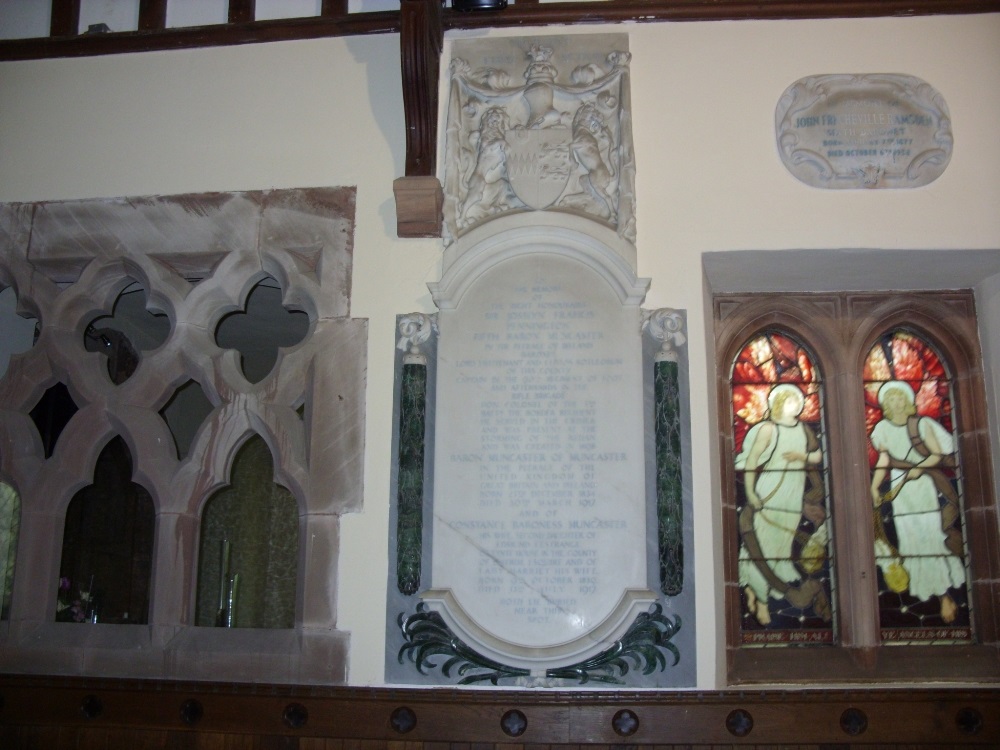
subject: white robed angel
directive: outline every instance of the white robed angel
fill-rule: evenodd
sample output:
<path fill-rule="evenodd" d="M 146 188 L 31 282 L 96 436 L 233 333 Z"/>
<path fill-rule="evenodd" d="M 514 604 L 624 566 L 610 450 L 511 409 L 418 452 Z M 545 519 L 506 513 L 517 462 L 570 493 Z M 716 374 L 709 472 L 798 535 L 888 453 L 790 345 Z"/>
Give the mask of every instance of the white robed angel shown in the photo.
<path fill-rule="evenodd" d="M 939 596 L 941 619 L 948 624 L 956 619 L 957 606 L 948 589 L 963 586 L 966 580 L 963 559 L 946 545 L 947 536 L 942 523 L 942 507 L 937 486 L 929 472 L 955 451 L 953 436 L 940 423 L 927 416 L 916 417 L 914 390 L 905 382 L 889 381 L 879 389 L 878 397 L 884 416 L 871 431 L 871 443 L 878 455 L 871 485 L 872 500 L 877 509 L 883 502 L 892 502 L 894 522 L 898 539 L 898 551 L 909 577 L 909 593 L 916 598 L 925 601 Z M 883 573 L 897 558 L 876 546 L 876 556 Z M 918 437 L 913 436 L 909 424 L 912 417 L 917 420 Z M 889 479 L 889 490 L 883 494 L 882 487 L 887 475 Z M 915 445 L 921 441 L 925 447 L 922 454 Z"/>
<path fill-rule="evenodd" d="M 767 597 L 779 599 L 787 593 L 775 588 L 761 565 L 767 565 L 778 579 L 789 584 L 796 584 L 801 578 L 792 558 L 792 548 L 803 513 L 803 502 L 807 477 L 806 466 L 819 464 L 822 459 L 821 449 L 809 449 L 810 438 L 808 428 L 798 420 L 804 406 L 804 396 L 799 388 L 790 384 L 778 384 L 768 394 L 769 418 L 752 426 L 745 437 L 742 450 L 735 460 L 736 469 L 744 469 L 744 483 L 748 502 L 753 509 L 753 530 L 763 560 L 754 560 L 745 542 L 741 545 L 739 564 L 739 583 L 746 597 L 748 609 L 762 625 L 768 625 L 771 620 Z M 825 544 L 825 523 L 813 535 L 813 541 Z"/>

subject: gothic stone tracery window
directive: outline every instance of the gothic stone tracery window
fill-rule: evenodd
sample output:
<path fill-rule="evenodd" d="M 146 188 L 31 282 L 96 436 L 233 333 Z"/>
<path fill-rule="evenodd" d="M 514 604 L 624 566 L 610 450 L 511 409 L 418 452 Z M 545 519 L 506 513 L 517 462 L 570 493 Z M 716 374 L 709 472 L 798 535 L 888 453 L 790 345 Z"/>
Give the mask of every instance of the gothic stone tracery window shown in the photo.
<path fill-rule="evenodd" d="M 350 318 L 354 190 L 348 187 L 0 205 L 0 290 L 12 289 L 19 313 L 38 319 L 37 338 L 15 347 L 0 380 L 0 545 L 3 616 L 28 638 L 0 636 L 0 671 L 89 673 L 95 662 L 79 655 L 79 641 L 118 657 L 101 659 L 101 675 L 214 680 L 221 672 L 238 679 L 331 684 L 346 681 L 347 634 L 337 630 L 335 598 L 340 514 L 360 507 L 366 322 Z M 234 540 L 233 573 L 239 569 L 245 605 L 242 627 L 232 630 L 198 625 L 215 624 L 220 583 L 217 569 L 206 623 L 199 615 L 199 558 L 218 560 L 219 536 Z M 246 525 L 215 501 L 245 481 L 241 448 L 257 455 L 249 480 L 263 486 L 256 520 Z M 278 529 L 276 554 L 256 554 L 251 547 Z M 199 555 L 203 512 L 217 548 Z M 268 343 L 268 356 L 256 363 L 246 348 Z M 295 330 L 283 338 L 274 321 L 295 320 Z M 117 627 L 149 622 L 159 628 Z"/>

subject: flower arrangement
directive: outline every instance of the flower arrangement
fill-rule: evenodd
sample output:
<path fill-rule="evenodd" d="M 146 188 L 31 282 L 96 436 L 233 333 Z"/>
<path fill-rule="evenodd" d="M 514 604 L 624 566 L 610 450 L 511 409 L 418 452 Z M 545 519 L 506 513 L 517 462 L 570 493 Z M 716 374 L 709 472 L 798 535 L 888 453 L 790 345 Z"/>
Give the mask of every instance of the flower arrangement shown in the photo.
<path fill-rule="evenodd" d="M 58 589 L 56 611 L 56 620 L 60 622 L 85 622 L 90 619 L 91 599 L 91 591 L 79 590 L 76 598 L 71 594 L 72 584 L 68 577 L 61 577 Z M 92 589 L 92 580 L 90 588 Z"/>

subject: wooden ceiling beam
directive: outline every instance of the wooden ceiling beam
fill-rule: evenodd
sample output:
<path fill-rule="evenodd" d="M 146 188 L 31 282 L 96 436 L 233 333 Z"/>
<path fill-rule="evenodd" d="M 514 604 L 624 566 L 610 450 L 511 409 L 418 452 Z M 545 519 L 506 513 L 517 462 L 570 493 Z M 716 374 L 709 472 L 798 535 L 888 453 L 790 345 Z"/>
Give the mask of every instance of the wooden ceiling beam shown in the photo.
<path fill-rule="evenodd" d="M 773 0 L 615 0 L 607 2 L 572 2 L 540 3 L 529 0 L 521 0 L 503 10 L 460 12 L 445 8 L 441 13 L 443 30 L 599 23 L 737 20 L 756 20 L 953 15 L 1000 12 L 1000 0 Z M 80 0 L 53 0 L 52 22 L 49 37 L 0 40 L 0 61 L 89 56 L 187 48 L 210 47 L 302 39 L 400 32 L 402 11 L 346 13 L 347 0 L 323 0 L 320 16 L 191 27 L 148 29 L 92 35 L 78 35 Z M 153 14 L 164 0 L 143 0 Z"/>
<path fill-rule="evenodd" d="M 445 30 L 530 25 L 637 22 L 641 23 L 734 20 L 766 20 L 953 15 L 1000 12 L 1000 3 L 996 0 L 869 0 L 755 0 L 614 0 L 610 2 L 572 2 L 543 3 L 519 1 L 501 11 L 445 12 Z"/>

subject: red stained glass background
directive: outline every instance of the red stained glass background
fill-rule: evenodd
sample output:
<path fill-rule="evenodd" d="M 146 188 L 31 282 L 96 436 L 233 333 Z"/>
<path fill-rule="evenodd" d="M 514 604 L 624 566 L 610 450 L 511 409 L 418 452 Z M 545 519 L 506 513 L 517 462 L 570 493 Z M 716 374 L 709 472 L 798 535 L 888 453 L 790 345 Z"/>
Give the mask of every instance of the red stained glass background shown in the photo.
<path fill-rule="evenodd" d="M 744 438 L 750 427 L 764 419 L 768 410 L 767 397 L 773 385 L 780 383 L 796 384 L 801 388 L 805 397 L 805 404 L 799 420 L 816 425 L 820 420 L 820 376 L 809 353 L 797 342 L 783 333 L 769 332 L 756 337 L 745 346 L 734 363 L 732 375 L 735 453 L 741 452 Z"/>
<path fill-rule="evenodd" d="M 866 427 L 868 436 L 883 416 L 878 401 L 878 391 L 885 382 L 896 380 L 906 382 L 916 394 L 916 406 L 918 415 L 932 417 L 950 432 L 954 432 L 951 396 L 951 384 L 944 363 L 928 342 L 907 331 L 901 329 L 887 333 L 872 348 L 865 362 L 863 373 L 865 393 Z M 869 445 L 869 457 L 870 467 L 874 467 L 878 455 Z"/>

